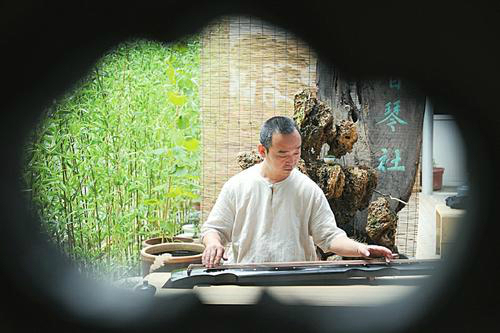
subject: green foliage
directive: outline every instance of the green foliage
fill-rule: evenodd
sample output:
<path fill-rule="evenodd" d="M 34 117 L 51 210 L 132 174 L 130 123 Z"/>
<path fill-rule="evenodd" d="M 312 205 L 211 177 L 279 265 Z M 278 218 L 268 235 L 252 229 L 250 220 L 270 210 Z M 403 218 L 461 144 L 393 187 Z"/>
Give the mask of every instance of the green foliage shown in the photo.
<path fill-rule="evenodd" d="M 80 263 L 82 270 L 94 274 L 113 274 L 116 278 L 138 273 L 139 252 L 143 238 L 160 235 L 171 236 L 179 232 L 189 213 L 191 201 L 199 198 L 200 159 L 200 118 L 198 92 L 199 62 L 199 39 L 192 38 L 173 45 L 164 45 L 153 41 L 136 40 L 120 45 L 102 58 L 91 73 L 79 83 L 75 90 L 58 100 L 47 110 L 45 118 L 34 131 L 32 139 L 26 147 L 24 181 L 34 209 L 44 222 L 45 230 L 61 249 Z"/>

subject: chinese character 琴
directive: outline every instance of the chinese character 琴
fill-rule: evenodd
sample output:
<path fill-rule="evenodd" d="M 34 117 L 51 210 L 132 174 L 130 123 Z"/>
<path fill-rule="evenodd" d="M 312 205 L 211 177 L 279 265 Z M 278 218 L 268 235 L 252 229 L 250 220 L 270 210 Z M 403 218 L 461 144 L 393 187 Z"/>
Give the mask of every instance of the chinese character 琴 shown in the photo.
<path fill-rule="evenodd" d="M 400 107 L 400 101 L 398 100 L 393 103 L 389 102 L 385 104 L 385 108 L 384 119 L 376 123 L 377 125 L 382 123 L 387 122 L 387 126 L 389 126 L 394 133 L 395 129 L 395 125 L 398 123 L 402 125 L 407 125 L 408 123 L 399 117 Z"/>

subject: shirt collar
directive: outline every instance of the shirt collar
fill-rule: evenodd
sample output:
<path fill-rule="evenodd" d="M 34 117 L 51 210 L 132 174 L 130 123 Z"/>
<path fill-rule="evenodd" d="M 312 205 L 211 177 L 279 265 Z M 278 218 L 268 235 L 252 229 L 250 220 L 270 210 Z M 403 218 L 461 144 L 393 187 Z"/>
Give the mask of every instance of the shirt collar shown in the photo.
<path fill-rule="evenodd" d="M 268 186 L 280 186 L 288 182 L 295 176 L 297 171 L 295 166 L 288 176 L 284 179 L 278 182 L 274 183 L 269 182 L 268 180 L 264 178 L 261 174 L 262 163 L 258 163 L 260 164 L 255 165 L 255 168 L 258 178 L 262 181 Z"/>

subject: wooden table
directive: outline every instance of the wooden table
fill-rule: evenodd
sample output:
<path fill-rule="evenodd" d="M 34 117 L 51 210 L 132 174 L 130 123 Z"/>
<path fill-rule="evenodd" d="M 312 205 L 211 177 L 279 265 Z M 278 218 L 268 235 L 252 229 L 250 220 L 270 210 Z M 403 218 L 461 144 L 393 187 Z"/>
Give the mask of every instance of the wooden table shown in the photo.
<path fill-rule="evenodd" d="M 192 293 L 196 294 L 204 304 L 256 304 L 264 289 L 280 302 L 288 304 L 324 305 L 331 306 L 335 305 L 348 306 L 377 306 L 399 300 L 404 297 L 418 291 L 419 287 L 415 285 L 394 284 L 388 285 L 357 285 L 335 286 L 278 286 L 266 287 L 230 285 L 218 286 L 202 286 L 191 289 L 167 289 L 162 287 L 170 277 L 170 273 L 162 272 L 154 272 L 144 277 L 150 284 L 156 287 L 156 297 Z M 385 277 L 377 279 L 405 279 L 405 277 Z"/>
<path fill-rule="evenodd" d="M 453 209 L 449 207 L 444 204 L 440 204 L 436 206 L 436 254 L 441 256 L 443 258 L 448 255 L 451 247 L 452 247 L 455 240 L 455 233 L 457 228 L 461 222 L 465 214 L 465 210 L 459 209 Z"/>

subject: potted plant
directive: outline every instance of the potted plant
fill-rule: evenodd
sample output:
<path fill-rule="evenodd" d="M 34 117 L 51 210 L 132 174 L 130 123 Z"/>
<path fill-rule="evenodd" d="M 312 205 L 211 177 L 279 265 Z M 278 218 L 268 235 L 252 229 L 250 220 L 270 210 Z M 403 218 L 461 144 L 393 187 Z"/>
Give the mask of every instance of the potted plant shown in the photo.
<path fill-rule="evenodd" d="M 434 160 L 433 161 L 433 190 L 436 191 L 441 190 L 442 187 L 443 175 L 445 168 L 437 166 Z"/>

